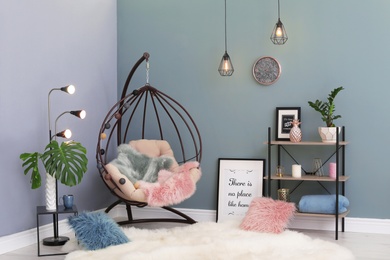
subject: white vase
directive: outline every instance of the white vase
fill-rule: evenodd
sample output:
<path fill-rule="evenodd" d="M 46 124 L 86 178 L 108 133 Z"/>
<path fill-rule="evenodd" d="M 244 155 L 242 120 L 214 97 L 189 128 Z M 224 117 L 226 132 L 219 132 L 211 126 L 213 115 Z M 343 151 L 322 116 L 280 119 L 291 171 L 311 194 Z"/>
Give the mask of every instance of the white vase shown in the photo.
<path fill-rule="evenodd" d="M 319 126 L 318 131 L 322 139 L 322 142 L 330 142 L 334 143 L 336 142 L 337 132 L 337 127 L 320 127 Z M 339 134 L 341 130 L 341 128 L 340 127 L 339 130 Z"/>
<path fill-rule="evenodd" d="M 48 173 L 46 173 L 45 195 L 46 203 L 46 210 L 51 211 L 55 211 L 56 209 L 56 179 Z"/>

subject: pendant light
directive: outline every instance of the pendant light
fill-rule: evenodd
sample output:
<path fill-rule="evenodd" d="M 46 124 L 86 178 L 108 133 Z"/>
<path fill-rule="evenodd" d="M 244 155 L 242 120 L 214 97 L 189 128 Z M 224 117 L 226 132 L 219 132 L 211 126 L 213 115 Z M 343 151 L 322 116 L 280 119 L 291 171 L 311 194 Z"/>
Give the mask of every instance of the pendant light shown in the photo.
<path fill-rule="evenodd" d="M 225 1 L 225 52 L 223 56 L 220 64 L 218 70 L 221 76 L 230 76 L 233 74 L 234 70 L 232 63 L 229 56 L 227 52 L 227 32 L 226 13 L 226 0 Z"/>
<path fill-rule="evenodd" d="M 270 38 L 272 42 L 276 45 L 281 45 L 285 44 L 288 39 L 288 37 L 285 29 L 283 24 L 280 19 L 280 4 L 279 0 L 278 1 L 278 20 L 273 30 L 272 34 Z"/>

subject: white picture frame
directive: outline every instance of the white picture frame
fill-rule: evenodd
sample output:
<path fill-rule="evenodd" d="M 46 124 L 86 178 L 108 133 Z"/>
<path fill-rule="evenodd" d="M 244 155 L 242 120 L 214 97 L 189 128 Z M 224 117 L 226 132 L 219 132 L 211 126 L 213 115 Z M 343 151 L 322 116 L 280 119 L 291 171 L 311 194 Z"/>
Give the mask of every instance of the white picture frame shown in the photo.
<path fill-rule="evenodd" d="M 219 180 L 218 181 L 218 197 L 217 218 L 217 222 L 221 222 L 234 219 L 243 219 L 253 198 L 260 197 L 263 195 L 263 176 L 265 168 L 265 159 L 243 159 L 219 158 L 218 163 Z"/>

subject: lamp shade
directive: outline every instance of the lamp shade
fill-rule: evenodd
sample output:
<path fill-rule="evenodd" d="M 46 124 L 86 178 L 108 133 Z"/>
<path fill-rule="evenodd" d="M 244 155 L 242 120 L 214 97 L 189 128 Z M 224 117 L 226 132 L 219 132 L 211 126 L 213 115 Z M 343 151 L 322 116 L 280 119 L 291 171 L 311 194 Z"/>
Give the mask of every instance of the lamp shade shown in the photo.
<path fill-rule="evenodd" d="M 80 118 L 80 119 L 84 119 L 86 116 L 86 111 L 84 110 L 77 110 L 75 111 L 70 111 L 69 113 Z"/>
<path fill-rule="evenodd" d="M 60 88 L 60 90 L 66 92 L 70 94 L 73 94 L 75 91 L 75 86 L 73 85 L 70 85 Z"/>
<path fill-rule="evenodd" d="M 273 43 L 277 45 L 281 45 L 285 44 L 288 39 L 288 37 L 285 29 L 283 24 L 279 18 L 274 28 L 270 38 Z"/>
<path fill-rule="evenodd" d="M 64 138 L 68 139 L 71 138 L 72 134 L 71 130 L 67 129 L 65 130 L 58 133 L 57 132 L 55 136 Z"/>
<path fill-rule="evenodd" d="M 234 70 L 232 63 L 228 54 L 226 50 L 225 53 L 222 58 L 218 70 L 221 76 L 230 76 L 233 74 Z"/>

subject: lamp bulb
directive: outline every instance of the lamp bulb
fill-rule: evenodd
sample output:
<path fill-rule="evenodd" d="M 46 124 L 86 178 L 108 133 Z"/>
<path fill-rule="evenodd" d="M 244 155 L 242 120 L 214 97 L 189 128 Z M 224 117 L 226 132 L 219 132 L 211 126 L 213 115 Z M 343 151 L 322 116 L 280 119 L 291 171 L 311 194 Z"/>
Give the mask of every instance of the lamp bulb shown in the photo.
<path fill-rule="evenodd" d="M 224 59 L 224 70 L 227 71 L 229 70 L 229 62 L 227 58 L 225 61 Z"/>
<path fill-rule="evenodd" d="M 69 85 L 67 88 L 67 92 L 70 94 L 74 94 L 75 90 L 75 86 L 73 85 Z"/>
<path fill-rule="evenodd" d="M 67 138 L 67 139 L 71 138 L 72 134 L 71 130 L 67 129 L 66 129 L 64 133 L 65 138 Z"/>
<path fill-rule="evenodd" d="M 80 119 L 84 119 L 86 116 L 86 111 L 84 110 L 83 109 L 80 113 Z"/>
<path fill-rule="evenodd" d="M 282 28 L 278 26 L 276 30 L 276 36 L 278 37 L 282 37 L 283 33 Z"/>

